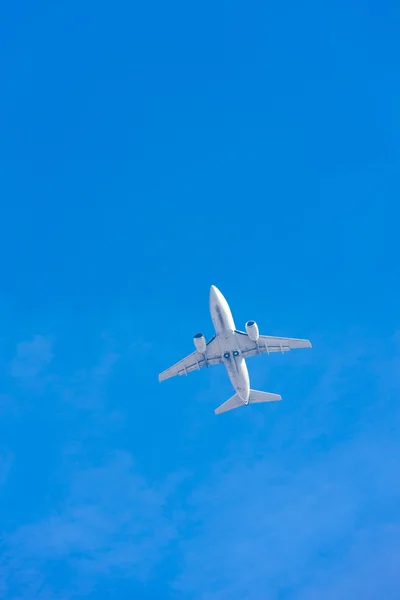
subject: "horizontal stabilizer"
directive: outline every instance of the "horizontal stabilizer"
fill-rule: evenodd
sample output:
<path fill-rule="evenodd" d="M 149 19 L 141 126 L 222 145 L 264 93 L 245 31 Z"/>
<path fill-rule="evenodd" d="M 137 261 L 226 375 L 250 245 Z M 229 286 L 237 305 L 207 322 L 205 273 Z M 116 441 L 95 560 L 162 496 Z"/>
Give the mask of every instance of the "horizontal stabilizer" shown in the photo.
<path fill-rule="evenodd" d="M 244 405 L 244 403 L 241 399 L 236 393 L 234 396 L 233 396 L 224 403 L 221 405 L 216 409 L 214 410 L 215 414 L 219 414 L 233 409 Z"/>
<path fill-rule="evenodd" d="M 282 399 L 280 395 L 271 393 L 253 390 L 250 389 L 249 404 L 267 402 L 278 401 Z M 231 398 L 214 410 L 215 414 L 220 414 L 239 407 L 246 405 L 239 396 L 236 394 Z"/>
<path fill-rule="evenodd" d="M 250 390 L 250 394 L 249 401 L 250 404 L 255 403 L 269 402 L 274 401 L 278 401 L 282 399 L 281 395 L 277 394 L 259 391 L 254 390 Z"/>

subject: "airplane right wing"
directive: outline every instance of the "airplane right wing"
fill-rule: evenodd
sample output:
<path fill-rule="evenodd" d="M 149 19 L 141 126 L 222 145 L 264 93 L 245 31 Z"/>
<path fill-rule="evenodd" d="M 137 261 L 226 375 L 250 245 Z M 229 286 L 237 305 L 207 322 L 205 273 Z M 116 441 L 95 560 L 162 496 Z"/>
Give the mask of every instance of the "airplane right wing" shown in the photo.
<path fill-rule="evenodd" d="M 292 349 L 305 348 L 311 348 L 312 346 L 309 340 L 292 338 L 285 338 L 259 335 L 257 342 L 252 341 L 246 333 L 241 331 L 236 330 L 238 344 L 241 354 L 246 358 L 257 354 L 275 352 L 286 352 Z"/>
<path fill-rule="evenodd" d="M 160 382 L 166 379 L 179 375 L 186 375 L 190 372 L 197 370 L 205 366 L 220 364 L 222 360 L 219 344 L 215 336 L 209 340 L 206 347 L 206 351 L 204 355 L 196 351 L 192 353 L 169 368 L 162 372 L 159 376 L 159 380 Z"/>

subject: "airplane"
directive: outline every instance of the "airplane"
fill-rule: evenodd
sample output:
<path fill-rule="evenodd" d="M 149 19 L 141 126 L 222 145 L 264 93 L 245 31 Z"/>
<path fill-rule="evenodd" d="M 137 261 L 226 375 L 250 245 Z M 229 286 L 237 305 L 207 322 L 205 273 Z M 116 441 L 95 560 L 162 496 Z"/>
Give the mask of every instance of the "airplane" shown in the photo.
<path fill-rule="evenodd" d="M 196 350 L 192 353 L 161 373 L 158 378 L 160 382 L 177 375 L 183 375 L 201 368 L 223 363 L 226 368 L 231 382 L 236 393 L 213 412 L 219 414 L 243 406 L 255 403 L 277 401 L 282 399 L 279 394 L 269 393 L 250 389 L 249 375 L 246 363 L 246 358 L 264 353 L 277 352 L 285 352 L 296 348 L 312 348 L 309 340 L 290 338 L 284 338 L 260 335 L 256 321 L 248 321 L 245 325 L 246 332 L 237 330 L 228 303 L 220 291 L 213 284 L 210 289 L 210 313 L 215 330 L 215 334 L 207 343 L 203 333 L 196 333 L 193 339 Z"/>

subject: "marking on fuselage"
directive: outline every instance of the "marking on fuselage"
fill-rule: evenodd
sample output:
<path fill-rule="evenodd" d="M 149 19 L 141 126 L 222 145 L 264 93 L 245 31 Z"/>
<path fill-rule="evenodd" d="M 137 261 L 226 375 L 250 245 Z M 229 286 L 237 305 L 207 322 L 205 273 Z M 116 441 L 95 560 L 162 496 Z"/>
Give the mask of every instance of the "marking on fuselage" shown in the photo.
<path fill-rule="evenodd" d="M 225 323 L 221 312 L 220 306 L 217 304 L 215 307 L 215 308 L 218 318 L 220 324 L 222 329 L 226 328 L 225 327 Z"/>

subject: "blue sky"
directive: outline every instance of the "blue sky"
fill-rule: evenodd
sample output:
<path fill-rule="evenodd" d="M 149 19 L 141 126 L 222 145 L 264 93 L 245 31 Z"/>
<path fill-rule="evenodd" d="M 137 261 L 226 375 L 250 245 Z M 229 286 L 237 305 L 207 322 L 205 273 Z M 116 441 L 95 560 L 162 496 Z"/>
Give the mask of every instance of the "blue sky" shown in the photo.
<path fill-rule="evenodd" d="M 1 248 L 0 307 L 0 596 L 9 600 L 149 599 L 194 600 L 334 600 L 398 598 L 400 538 L 400 428 L 399 203 L 400 76 L 399 7 L 396 2 L 212 3 L 71 2 L 9 2 L 0 19 L 2 92 L 0 96 Z M 219 287 L 230 303 L 238 328 L 254 318 L 264 334 L 311 338 L 313 350 L 249 360 L 252 387 L 282 394 L 283 402 L 215 416 L 212 411 L 233 393 L 224 369 L 217 368 L 158 384 L 157 374 L 193 349 L 193 333 L 212 334 L 207 298 L 211 283 Z"/>

